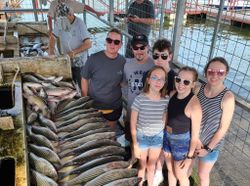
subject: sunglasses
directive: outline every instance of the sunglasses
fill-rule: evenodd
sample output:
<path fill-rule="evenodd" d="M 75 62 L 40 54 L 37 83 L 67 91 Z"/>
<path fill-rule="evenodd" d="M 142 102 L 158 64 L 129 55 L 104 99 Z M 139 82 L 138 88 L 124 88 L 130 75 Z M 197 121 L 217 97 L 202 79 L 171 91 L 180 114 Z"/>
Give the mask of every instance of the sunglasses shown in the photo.
<path fill-rule="evenodd" d="M 113 43 L 112 42 L 116 45 L 118 45 L 122 42 L 119 40 L 114 40 L 110 38 L 106 38 L 106 42 L 109 44 Z"/>
<path fill-rule="evenodd" d="M 218 75 L 216 76 L 223 77 L 221 76 L 225 75 L 225 70 L 223 69 L 208 69 L 207 72 L 208 75 L 211 76 Z"/>
<path fill-rule="evenodd" d="M 161 79 L 156 76 L 152 76 L 150 79 L 154 81 L 157 81 L 161 83 L 165 83 L 165 79 Z"/>
<path fill-rule="evenodd" d="M 132 46 L 133 50 L 140 50 L 138 49 L 142 50 L 145 50 L 146 46 L 142 45 L 144 46 L 136 47 L 138 46 Z"/>
<path fill-rule="evenodd" d="M 175 76 L 175 82 L 177 83 L 181 83 L 181 81 L 183 85 L 184 84 L 186 86 L 190 85 L 192 82 L 193 81 L 183 79 L 177 76 Z"/>
<path fill-rule="evenodd" d="M 159 55 L 157 54 L 153 54 L 152 56 L 154 60 L 156 60 L 160 57 L 164 60 L 168 59 L 168 55 L 164 54 Z"/>

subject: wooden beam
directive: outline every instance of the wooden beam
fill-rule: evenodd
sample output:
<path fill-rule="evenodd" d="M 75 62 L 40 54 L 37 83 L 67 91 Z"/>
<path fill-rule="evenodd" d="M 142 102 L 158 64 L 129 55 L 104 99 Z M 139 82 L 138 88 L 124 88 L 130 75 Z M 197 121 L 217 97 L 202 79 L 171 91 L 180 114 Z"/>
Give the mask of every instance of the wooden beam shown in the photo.
<path fill-rule="evenodd" d="M 71 66 L 71 65 L 69 57 L 65 56 L 62 56 L 58 57 L 36 57 L 16 58 L 6 58 L 0 59 L 0 63 L 2 67 L 4 73 L 11 72 L 15 72 L 17 67 L 18 66 L 19 66 L 21 73 L 30 72 L 38 73 L 43 75 L 52 76 L 63 76 L 65 80 L 66 79 L 72 79 Z"/>

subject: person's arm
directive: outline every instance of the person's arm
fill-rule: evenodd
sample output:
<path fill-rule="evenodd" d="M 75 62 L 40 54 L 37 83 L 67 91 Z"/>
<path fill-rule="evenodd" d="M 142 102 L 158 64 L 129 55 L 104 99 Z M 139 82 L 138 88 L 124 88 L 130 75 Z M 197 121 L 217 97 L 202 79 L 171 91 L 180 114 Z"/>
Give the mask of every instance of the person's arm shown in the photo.
<path fill-rule="evenodd" d="M 183 160 L 181 164 L 180 163 L 181 168 L 183 168 L 187 165 L 190 165 L 190 162 L 194 157 L 195 150 L 197 146 L 197 144 L 199 140 L 199 136 L 200 126 L 202 118 L 202 111 L 199 100 L 198 99 L 196 96 L 192 96 L 194 97 L 190 100 L 190 102 L 187 106 L 187 108 L 185 112 L 186 115 L 190 117 L 191 121 L 191 137 L 189 150 L 187 154 L 185 159 Z"/>
<path fill-rule="evenodd" d="M 49 38 L 52 34 L 52 17 L 48 15 L 48 19 L 49 33 Z"/>
<path fill-rule="evenodd" d="M 84 78 L 81 79 L 82 94 L 83 97 L 88 95 L 88 80 Z"/>
<path fill-rule="evenodd" d="M 194 156 L 194 152 L 197 146 L 199 139 L 200 126 L 202 118 L 202 111 L 200 103 L 197 97 L 195 96 L 193 96 L 192 100 L 191 98 L 190 110 L 191 128 L 192 133 L 191 134 L 191 139 L 189 151 L 187 155 L 188 157 L 192 157 Z"/>
<path fill-rule="evenodd" d="M 131 134 L 133 147 L 133 151 L 135 158 L 139 158 L 138 159 L 140 158 L 140 151 L 137 141 L 137 136 L 136 127 L 138 116 L 138 112 L 134 110 L 132 110 L 131 113 L 130 123 L 131 129 Z"/>
<path fill-rule="evenodd" d="M 86 10 L 95 14 L 97 14 L 95 15 L 99 17 L 104 15 L 105 13 L 94 10 L 93 8 L 87 5 L 85 5 L 85 10 Z"/>
<path fill-rule="evenodd" d="M 222 101 L 222 114 L 220 126 L 218 130 L 215 134 L 213 138 L 211 140 L 209 144 L 206 145 L 212 150 L 220 141 L 225 135 L 230 125 L 232 120 L 235 107 L 235 98 L 232 92 L 228 91 L 225 95 Z M 205 145 L 207 144 L 203 144 Z"/>
<path fill-rule="evenodd" d="M 135 23 L 140 23 L 150 25 L 154 24 L 155 20 L 152 18 L 140 18 L 136 16 L 134 17 L 128 17 L 129 20 Z"/>
<path fill-rule="evenodd" d="M 73 51 L 68 52 L 68 55 L 71 57 L 69 58 L 73 58 L 78 54 L 86 50 L 87 50 L 92 47 L 92 41 L 88 38 L 86 39 L 85 39 L 79 47 L 72 50 Z"/>
<path fill-rule="evenodd" d="M 52 33 L 49 37 L 49 47 L 48 54 L 51 55 L 55 55 L 55 50 L 56 38 L 54 34 Z"/>

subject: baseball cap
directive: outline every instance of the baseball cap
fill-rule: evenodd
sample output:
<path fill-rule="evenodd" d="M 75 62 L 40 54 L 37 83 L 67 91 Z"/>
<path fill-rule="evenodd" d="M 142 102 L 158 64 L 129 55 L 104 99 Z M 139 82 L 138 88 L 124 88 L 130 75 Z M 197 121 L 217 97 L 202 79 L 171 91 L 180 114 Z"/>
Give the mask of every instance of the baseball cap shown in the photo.
<path fill-rule="evenodd" d="M 72 9 L 65 4 L 66 3 L 62 3 L 58 5 L 58 16 L 63 16 L 61 17 L 66 16 L 72 14 L 73 14 L 73 13 Z"/>
<path fill-rule="evenodd" d="M 143 34 L 139 34 L 134 36 L 133 37 L 131 41 L 131 45 L 134 46 L 138 44 L 141 44 L 145 46 L 148 45 L 148 40 L 147 36 L 146 36 Z"/>

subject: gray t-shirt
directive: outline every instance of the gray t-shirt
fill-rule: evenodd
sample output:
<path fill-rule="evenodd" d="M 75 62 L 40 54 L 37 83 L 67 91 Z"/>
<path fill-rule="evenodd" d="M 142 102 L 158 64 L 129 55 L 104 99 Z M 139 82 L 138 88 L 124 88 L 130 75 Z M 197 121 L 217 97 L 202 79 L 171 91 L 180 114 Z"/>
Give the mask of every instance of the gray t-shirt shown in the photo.
<path fill-rule="evenodd" d="M 157 134 L 161 132 L 164 128 L 163 118 L 163 114 L 167 112 L 167 108 L 169 100 L 169 98 L 161 98 L 159 101 L 151 100 L 147 97 L 145 93 L 142 93 L 136 97 L 132 105 L 131 109 L 138 112 L 137 124 L 136 127 L 139 131 L 148 136 L 152 136 Z"/>
<path fill-rule="evenodd" d="M 105 55 L 104 51 L 101 51 L 91 55 L 88 59 L 83 69 L 82 73 L 82 77 L 89 80 L 89 87 L 88 92 L 89 96 L 93 98 L 95 102 L 95 107 L 99 109 L 116 109 L 122 106 L 122 102 L 121 84 L 123 76 L 123 70 L 125 62 L 125 58 L 123 56 L 119 55 L 114 59 L 109 58 Z"/>
<path fill-rule="evenodd" d="M 153 60 L 150 56 L 145 64 L 139 64 L 135 58 L 128 58 L 126 59 L 126 63 L 124 67 L 124 75 L 123 80 L 125 85 L 127 85 L 127 108 L 130 113 L 130 109 L 135 97 L 141 93 L 143 89 L 144 85 L 143 79 L 143 75 L 147 72 L 154 66 Z"/>
<path fill-rule="evenodd" d="M 81 46 L 84 40 L 85 40 L 91 37 L 88 31 L 87 30 L 86 26 L 83 21 L 79 18 L 77 17 L 76 16 L 74 21 L 70 26 L 70 27 L 69 31 L 62 30 L 55 26 L 54 33 L 54 35 L 60 38 L 60 41 L 62 45 L 63 51 L 64 55 L 65 54 L 72 50 Z M 87 50 L 77 55 L 71 62 L 72 67 L 83 67 L 87 59 Z"/>
<path fill-rule="evenodd" d="M 148 0 L 144 0 L 144 2 L 140 4 L 139 4 L 135 1 L 130 5 L 128 11 L 128 15 L 130 14 L 138 16 L 140 18 L 150 18 L 154 19 L 155 17 L 153 4 L 152 2 Z M 145 34 L 143 35 L 149 36 L 151 28 L 151 26 L 147 24 L 140 23 L 128 22 L 128 33 L 132 35 L 141 34 Z"/>

